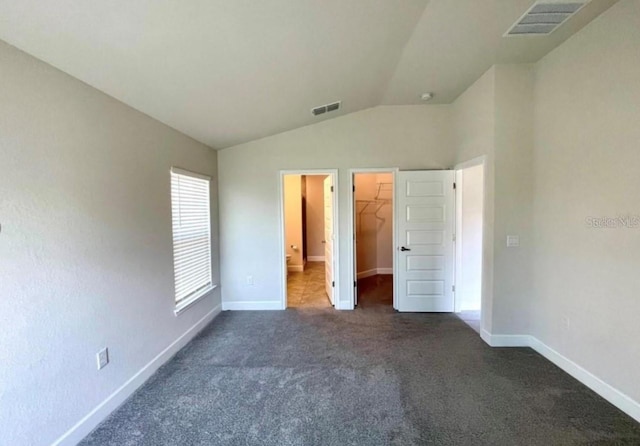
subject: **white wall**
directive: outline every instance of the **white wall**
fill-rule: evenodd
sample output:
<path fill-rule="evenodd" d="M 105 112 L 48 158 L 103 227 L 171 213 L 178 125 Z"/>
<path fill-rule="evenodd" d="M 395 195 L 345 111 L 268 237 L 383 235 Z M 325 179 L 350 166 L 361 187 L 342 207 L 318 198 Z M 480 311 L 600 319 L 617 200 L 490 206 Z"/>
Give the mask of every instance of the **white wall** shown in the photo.
<path fill-rule="evenodd" d="M 461 231 L 457 235 L 457 242 L 461 244 L 461 256 L 460 263 L 461 267 L 460 282 L 456 284 L 456 307 L 459 311 L 474 310 L 480 310 L 482 277 L 482 245 L 484 184 L 483 165 L 478 165 L 461 170 L 459 189 L 461 187 Z"/>
<path fill-rule="evenodd" d="M 596 229 L 585 226 L 587 216 L 639 215 L 640 117 L 640 2 L 622 0 L 534 66 L 495 66 L 487 72 L 450 106 L 410 106 L 378 107 L 230 148 L 218 153 L 220 191 L 223 300 L 240 308 L 278 308 L 282 294 L 279 240 L 278 170 L 339 168 L 341 306 L 345 306 L 350 286 L 348 279 L 349 167 L 447 168 L 484 154 L 486 163 L 484 228 L 483 329 L 499 334 L 530 334 L 636 400 L 640 400 L 640 346 L 632 341 L 638 337 L 640 229 Z M 175 165 L 215 176 L 217 153 L 7 45 L 0 44 L 0 138 L 3 172 L 0 178 L 0 295 L 0 363 L 11 365 L 0 369 L 0 432 L 14 444 L 50 444 L 214 308 L 220 299 L 216 292 L 177 317 L 173 316 L 169 167 Z M 109 345 L 113 362 L 100 372 L 95 370 L 95 351 Z M 504 243 L 507 234 L 521 235 L 521 248 L 508 250 Z M 254 286 L 247 285 L 246 275 L 254 276 Z M 214 226 L 214 253 L 219 239 Z M 212 222 L 218 220 L 214 202 Z"/>
<path fill-rule="evenodd" d="M 456 163 L 464 163 L 483 156 L 485 165 L 484 174 L 485 178 L 484 199 L 483 238 L 482 310 L 482 329 L 491 332 L 493 320 L 493 273 L 494 229 L 494 172 L 495 138 L 495 69 L 493 66 L 461 95 L 453 102 L 452 109 L 454 145 L 456 153 Z"/>
<path fill-rule="evenodd" d="M 378 107 L 248 143 L 218 152 L 220 191 L 221 230 L 225 235 L 221 241 L 223 300 L 227 308 L 279 308 L 282 292 L 279 238 L 278 193 L 279 169 L 339 169 L 339 219 L 340 243 L 338 247 L 340 262 L 340 306 L 347 305 L 350 273 L 347 260 L 351 242 L 346 237 L 349 226 L 349 168 L 364 167 L 398 167 L 408 169 L 450 168 L 455 160 L 452 148 L 449 106 L 420 106 Z M 246 275 L 254 275 L 254 287 L 246 284 Z"/>
<path fill-rule="evenodd" d="M 393 190 L 392 186 L 393 178 L 393 174 L 389 173 L 380 173 L 376 175 L 376 184 L 385 183 L 381 186 L 379 198 L 392 200 L 391 203 L 383 205 L 377 213 L 378 218 L 377 225 L 377 267 L 380 273 L 389 274 L 393 266 L 393 257 L 394 253 L 393 238 Z"/>
<path fill-rule="evenodd" d="M 532 65 L 498 65 L 494 66 L 495 78 L 495 114 L 494 191 L 494 260 L 492 333 L 517 334 L 529 332 L 531 276 L 530 260 L 533 247 L 532 240 L 531 210 L 532 206 L 532 175 L 531 170 L 533 142 L 533 69 Z M 516 248 L 506 246 L 507 235 L 518 235 L 520 239 L 520 246 Z"/>
<path fill-rule="evenodd" d="M 496 65 L 489 70 L 453 103 L 454 133 L 457 162 L 463 163 L 484 155 L 485 171 L 485 188 L 483 232 L 482 328 L 486 333 L 519 334 L 528 331 L 530 297 L 531 203 L 531 164 L 533 103 L 533 67 L 529 65 Z M 522 245 L 518 248 L 506 248 L 506 235 L 520 235 Z"/>
<path fill-rule="evenodd" d="M 292 256 L 288 265 L 290 270 L 302 271 L 303 267 L 303 250 L 302 227 L 302 179 L 301 175 L 284 175 L 284 202 L 285 242 L 285 249 L 287 254 Z"/>
<path fill-rule="evenodd" d="M 307 255 L 310 257 L 324 257 L 325 254 L 324 249 L 325 245 L 321 242 L 324 240 L 324 185 L 325 175 L 306 175 L 307 195 L 306 207 L 307 219 Z"/>
<path fill-rule="evenodd" d="M 347 167 L 379 167 L 422 168 L 445 167 L 485 156 L 485 190 L 483 270 L 483 331 L 500 336 L 532 335 L 638 401 L 640 392 L 634 378 L 639 375 L 639 347 L 629 340 L 639 335 L 635 322 L 640 284 L 633 269 L 639 264 L 637 229 L 596 230 L 583 225 L 587 216 L 611 216 L 640 213 L 637 195 L 640 159 L 638 149 L 640 60 L 638 56 L 640 3 L 630 0 L 618 3 L 536 65 L 495 65 L 449 107 L 380 107 L 222 151 L 220 155 L 221 206 L 228 219 L 222 227 L 232 235 L 244 232 L 240 216 L 247 203 L 263 202 L 254 213 L 264 216 L 260 233 L 277 233 L 277 220 L 268 203 L 275 203 L 277 170 L 287 168 L 340 168 L 340 232 L 345 235 L 348 222 Z M 278 301 L 281 291 L 277 278 L 277 248 L 269 241 L 246 240 L 246 245 L 260 243 L 264 258 L 245 264 L 243 250 L 223 242 L 224 301 Z M 243 277 L 254 271 L 260 275 L 261 288 L 245 287 Z M 340 248 L 343 277 L 348 273 L 345 269 L 349 241 L 342 238 Z M 520 248 L 506 248 L 506 235 L 520 235 Z M 350 283 L 341 281 L 341 296 L 345 297 Z"/>
<path fill-rule="evenodd" d="M 532 334 L 548 345 L 638 402 L 640 398 L 640 325 L 637 318 L 640 313 L 640 228 L 594 229 L 586 224 L 586 218 L 625 215 L 640 215 L 640 5 L 637 0 L 622 0 L 537 64 L 535 68 L 535 146 L 533 161 L 534 200 L 533 204 L 534 250 L 533 255 Z"/>
<path fill-rule="evenodd" d="M 586 226 L 588 216 L 639 215 L 638 185 L 640 101 L 640 2 L 629 0 L 621 1 L 535 65 L 496 65 L 453 103 L 454 137 L 458 163 L 484 154 L 486 163 L 484 278 L 493 282 L 483 284 L 483 329 L 497 337 L 502 346 L 532 342 L 534 347 L 640 420 L 639 346 L 631 340 L 640 334 L 635 317 L 639 309 L 640 282 L 635 271 L 640 263 L 638 229 L 596 229 Z M 506 248 L 505 238 L 510 234 L 520 236 L 520 248 Z M 486 236 L 495 237 L 491 244 Z"/>
<path fill-rule="evenodd" d="M 221 298 L 217 291 L 175 317 L 174 307 L 169 167 L 176 166 L 212 175 L 212 212 L 213 252 L 217 253 L 216 152 L 0 41 L 0 157 L 3 169 L 0 178 L 0 357 L 0 443 L 10 445 L 50 445 L 204 317 L 211 317 Z M 108 345 L 111 364 L 97 372 L 95 352 Z M 98 420 L 94 416 L 69 439 L 70 445 Z M 218 281 L 218 258 L 214 257 L 213 278 Z"/>
<path fill-rule="evenodd" d="M 377 207 L 375 204 L 369 203 L 375 199 L 376 187 L 376 173 L 354 174 L 355 195 L 356 203 L 355 211 L 356 251 L 356 265 L 359 278 L 377 274 L 377 239 L 378 221 L 374 213 Z"/>

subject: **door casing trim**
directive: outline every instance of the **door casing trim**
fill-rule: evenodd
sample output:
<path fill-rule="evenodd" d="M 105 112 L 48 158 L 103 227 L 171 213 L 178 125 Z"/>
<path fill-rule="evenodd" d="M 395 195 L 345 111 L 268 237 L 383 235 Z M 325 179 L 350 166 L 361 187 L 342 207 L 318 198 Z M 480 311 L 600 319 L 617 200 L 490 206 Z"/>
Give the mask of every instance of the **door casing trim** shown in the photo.
<path fill-rule="evenodd" d="M 473 167 L 479 166 L 483 166 L 483 196 L 482 223 L 483 227 L 482 232 L 482 251 L 480 256 L 481 270 L 480 276 L 482 281 L 480 297 L 481 302 L 480 323 L 481 330 L 484 330 L 484 323 L 485 315 L 484 306 L 486 297 L 484 293 L 485 254 L 486 246 L 487 206 L 487 158 L 485 154 L 458 164 L 454 166 L 456 182 L 459 183 L 455 195 L 455 228 L 454 232 L 456 236 L 455 244 L 454 283 L 456 286 L 456 291 L 454 294 L 454 311 L 458 312 L 459 308 L 459 285 L 462 281 L 462 265 L 461 261 L 462 247 L 462 236 L 461 232 L 462 224 L 462 194 L 463 186 L 459 181 L 463 170 Z"/>
<path fill-rule="evenodd" d="M 355 307 L 355 288 L 353 284 L 357 279 L 356 270 L 356 253 L 354 248 L 355 234 L 355 195 L 354 191 L 355 181 L 355 174 L 378 173 L 391 173 L 393 178 L 392 203 L 392 244 L 394 249 L 393 262 L 393 308 L 397 310 L 397 249 L 396 242 L 397 238 L 396 213 L 396 205 L 397 201 L 396 192 L 396 178 L 399 168 L 395 167 L 387 167 L 385 168 L 353 168 L 349 169 L 349 189 L 348 193 L 349 211 L 349 224 L 347 236 L 348 244 L 348 265 L 349 271 L 347 276 L 350 284 L 349 289 L 348 298 L 344 309 L 349 309 L 353 310 Z"/>

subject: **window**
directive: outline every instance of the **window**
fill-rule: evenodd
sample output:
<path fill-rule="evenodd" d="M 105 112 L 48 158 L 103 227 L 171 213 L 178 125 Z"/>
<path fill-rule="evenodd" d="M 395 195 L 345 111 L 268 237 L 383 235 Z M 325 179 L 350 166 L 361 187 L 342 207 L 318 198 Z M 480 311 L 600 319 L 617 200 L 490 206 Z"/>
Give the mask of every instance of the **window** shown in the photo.
<path fill-rule="evenodd" d="M 178 169 L 171 168 L 171 191 L 175 292 L 176 311 L 178 312 L 213 289 L 211 267 L 211 236 L 210 213 L 210 178 L 205 176 Z"/>

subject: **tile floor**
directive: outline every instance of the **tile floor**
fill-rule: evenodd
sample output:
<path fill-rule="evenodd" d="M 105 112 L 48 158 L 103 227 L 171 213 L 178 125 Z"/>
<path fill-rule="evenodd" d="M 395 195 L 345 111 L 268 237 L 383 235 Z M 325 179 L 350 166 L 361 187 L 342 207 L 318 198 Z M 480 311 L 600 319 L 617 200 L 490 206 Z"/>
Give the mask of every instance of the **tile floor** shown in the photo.
<path fill-rule="evenodd" d="M 287 280 L 287 307 L 292 308 L 331 308 L 332 306 L 325 291 L 325 275 L 324 262 L 307 262 L 304 272 L 289 272 Z M 358 308 L 381 307 L 390 307 L 393 303 L 393 275 L 377 275 L 358 280 Z"/>
<path fill-rule="evenodd" d="M 304 272 L 289 272 L 287 279 L 287 306 L 291 308 L 332 308 L 331 304 L 325 290 L 325 271 L 324 262 L 307 262 Z"/>

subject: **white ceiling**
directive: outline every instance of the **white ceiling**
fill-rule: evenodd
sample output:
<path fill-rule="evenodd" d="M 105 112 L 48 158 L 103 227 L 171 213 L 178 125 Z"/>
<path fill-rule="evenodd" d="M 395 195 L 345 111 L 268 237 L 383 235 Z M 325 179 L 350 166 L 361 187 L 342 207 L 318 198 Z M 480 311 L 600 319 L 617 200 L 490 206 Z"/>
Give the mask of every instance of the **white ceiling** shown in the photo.
<path fill-rule="evenodd" d="M 535 0 L 124 0 L 0 0 L 0 38 L 98 89 L 212 147 L 223 148 L 376 105 L 418 103 L 422 91 L 436 92 L 435 103 L 449 103 L 495 62 L 534 62 L 617 1 L 594 0 L 560 29 L 548 37 L 501 37 Z M 342 110 L 320 117 L 311 117 L 310 108 L 342 99 Z"/>
<path fill-rule="evenodd" d="M 383 104 L 420 104 L 419 92 L 432 90 L 436 95 L 430 103 L 450 103 L 495 63 L 528 63 L 537 61 L 615 3 L 618 0 L 593 0 L 573 17 L 549 36 L 517 36 L 503 37 L 504 33 L 530 8 L 535 0 L 431 0 L 406 46 L 383 99 Z M 544 0 L 550 2 L 558 0 Z"/>

